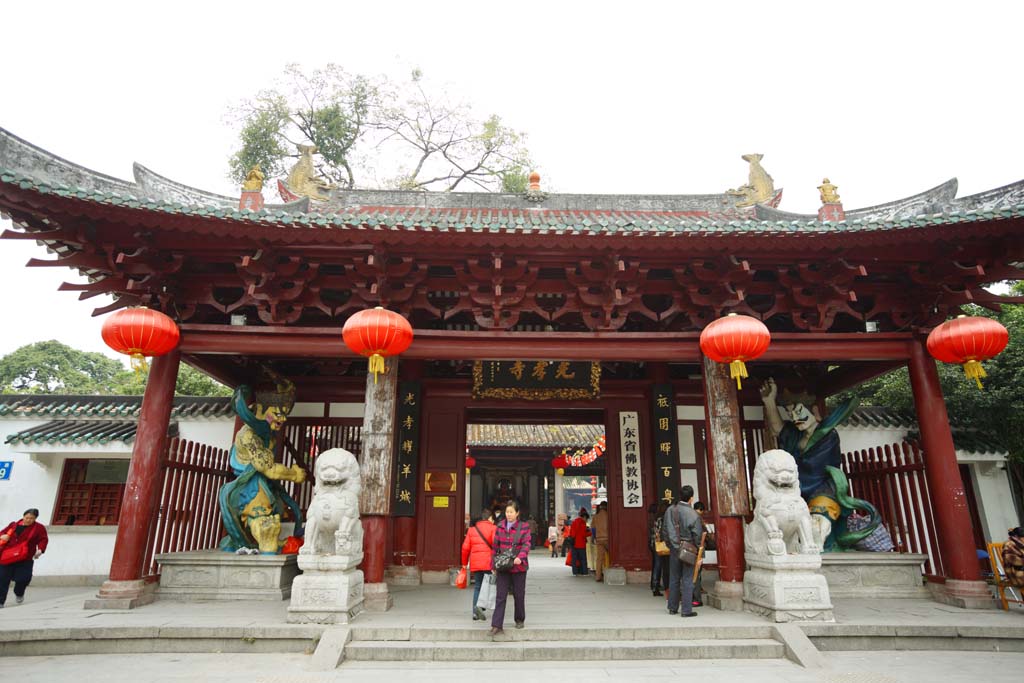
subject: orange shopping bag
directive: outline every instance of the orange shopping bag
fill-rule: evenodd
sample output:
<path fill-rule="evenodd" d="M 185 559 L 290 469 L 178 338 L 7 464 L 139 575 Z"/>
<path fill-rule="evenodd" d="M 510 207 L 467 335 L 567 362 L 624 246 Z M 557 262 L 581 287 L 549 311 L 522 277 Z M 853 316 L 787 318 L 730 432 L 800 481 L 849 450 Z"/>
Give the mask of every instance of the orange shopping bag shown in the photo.
<path fill-rule="evenodd" d="M 465 567 L 461 567 L 456 578 L 455 584 L 458 589 L 466 589 L 468 585 L 468 580 L 467 571 Z"/>

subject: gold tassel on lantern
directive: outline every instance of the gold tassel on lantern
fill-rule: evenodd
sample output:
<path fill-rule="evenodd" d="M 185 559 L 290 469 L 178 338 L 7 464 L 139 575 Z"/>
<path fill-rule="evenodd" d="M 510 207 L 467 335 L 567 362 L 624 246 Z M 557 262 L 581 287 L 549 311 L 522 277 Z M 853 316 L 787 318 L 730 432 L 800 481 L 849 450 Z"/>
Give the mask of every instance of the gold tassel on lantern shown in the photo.
<path fill-rule="evenodd" d="M 978 390 L 983 390 L 981 379 L 987 377 L 987 375 L 981 363 L 976 360 L 970 360 L 963 364 L 965 374 L 968 379 L 973 379 L 977 384 Z"/>
<path fill-rule="evenodd" d="M 381 373 L 386 373 L 386 369 L 383 356 L 378 353 L 374 353 L 369 357 L 368 368 L 369 372 L 374 373 L 374 383 L 377 384 L 378 375 Z"/>
<path fill-rule="evenodd" d="M 736 380 L 738 390 L 742 389 L 741 379 L 748 377 L 747 369 L 743 360 L 734 360 L 730 362 L 730 377 Z"/>
<path fill-rule="evenodd" d="M 137 375 L 142 375 L 148 368 L 148 364 L 144 355 L 141 352 L 135 351 L 130 354 L 130 366 Z"/>

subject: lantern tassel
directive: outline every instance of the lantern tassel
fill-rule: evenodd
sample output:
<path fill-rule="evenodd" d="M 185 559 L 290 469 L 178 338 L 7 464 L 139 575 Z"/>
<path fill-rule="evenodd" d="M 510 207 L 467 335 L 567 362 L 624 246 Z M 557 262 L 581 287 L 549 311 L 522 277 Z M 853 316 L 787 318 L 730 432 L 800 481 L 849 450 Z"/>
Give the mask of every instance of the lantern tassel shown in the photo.
<path fill-rule="evenodd" d="M 749 377 L 744 361 L 737 359 L 730 362 L 730 377 L 736 380 L 738 390 L 742 389 L 741 379 Z"/>
<path fill-rule="evenodd" d="M 135 372 L 137 376 L 142 375 L 148 368 L 146 357 L 141 353 L 135 352 L 130 354 L 130 366 Z"/>
<path fill-rule="evenodd" d="M 374 374 L 374 382 L 376 385 L 379 373 L 386 373 L 386 367 L 384 361 L 384 357 L 378 353 L 374 353 L 369 357 L 368 370 Z"/>
<path fill-rule="evenodd" d="M 963 364 L 965 374 L 968 379 L 974 379 L 979 390 L 983 390 L 981 379 L 987 377 L 987 375 L 981 363 L 976 360 L 970 360 Z"/>

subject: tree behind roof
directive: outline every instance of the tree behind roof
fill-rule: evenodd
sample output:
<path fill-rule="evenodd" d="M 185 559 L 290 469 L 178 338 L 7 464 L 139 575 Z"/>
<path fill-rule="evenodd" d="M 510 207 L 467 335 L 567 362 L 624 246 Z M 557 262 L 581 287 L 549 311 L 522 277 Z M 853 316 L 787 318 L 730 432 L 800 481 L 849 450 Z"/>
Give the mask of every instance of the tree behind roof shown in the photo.
<path fill-rule="evenodd" d="M 240 184 L 252 166 L 259 164 L 268 178 L 285 178 L 299 144 L 316 145 L 315 168 L 321 179 L 345 189 L 360 187 L 415 190 L 474 190 L 524 192 L 527 188 L 527 176 L 532 164 L 523 135 L 504 125 L 498 115 L 477 119 L 467 103 L 451 102 L 443 90 L 429 88 L 421 71 L 414 69 L 408 81 L 399 83 L 350 74 L 336 64 L 307 73 L 292 64 L 277 84 L 234 108 L 241 126 L 239 136 L 240 149 L 229 159 L 230 179 Z"/>
<path fill-rule="evenodd" d="M 142 395 L 149 372 L 139 373 L 126 369 L 123 363 L 99 353 L 82 351 L 53 340 L 23 346 L 0 359 L 0 393 L 91 395 Z M 175 394 L 191 396 L 230 396 L 230 389 L 185 364 L 181 364 L 177 378 Z"/>

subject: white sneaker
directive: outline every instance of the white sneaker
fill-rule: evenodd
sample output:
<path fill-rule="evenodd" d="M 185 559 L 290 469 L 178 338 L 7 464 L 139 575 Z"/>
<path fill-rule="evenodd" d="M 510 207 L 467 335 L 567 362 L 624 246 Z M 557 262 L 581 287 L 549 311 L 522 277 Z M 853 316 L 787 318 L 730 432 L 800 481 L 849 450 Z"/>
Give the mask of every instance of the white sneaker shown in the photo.
<path fill-rule="evenodd" d="M 15 596 L 16 604 L 22 604 L 24 601 L 24 596 Z"/>

